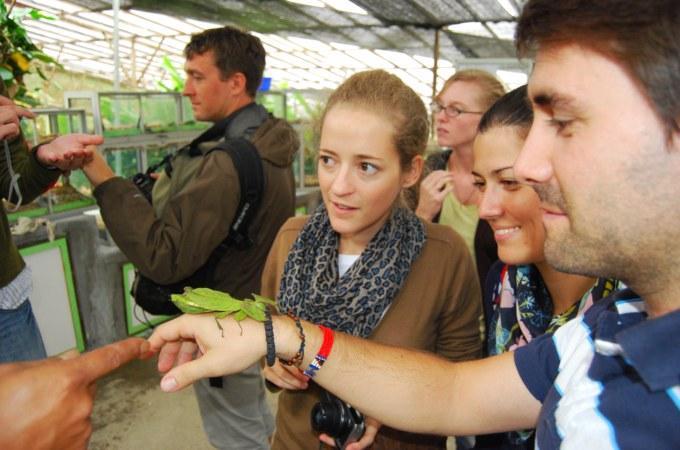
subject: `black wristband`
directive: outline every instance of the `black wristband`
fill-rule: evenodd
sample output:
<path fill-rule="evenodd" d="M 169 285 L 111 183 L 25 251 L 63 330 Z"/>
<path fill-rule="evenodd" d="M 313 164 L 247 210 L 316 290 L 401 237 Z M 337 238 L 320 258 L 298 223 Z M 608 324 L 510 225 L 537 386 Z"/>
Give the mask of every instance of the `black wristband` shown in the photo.
<path fill-rule="evenodd" d="M 265 311 L 265 319 L 264 323 L 266 342 L 267 351 L 266 358 L 266 362 L 269 367 L 274 366 L 276 358 L 275 345 L 272 320 L 271 314 L 267 308 Z"/>

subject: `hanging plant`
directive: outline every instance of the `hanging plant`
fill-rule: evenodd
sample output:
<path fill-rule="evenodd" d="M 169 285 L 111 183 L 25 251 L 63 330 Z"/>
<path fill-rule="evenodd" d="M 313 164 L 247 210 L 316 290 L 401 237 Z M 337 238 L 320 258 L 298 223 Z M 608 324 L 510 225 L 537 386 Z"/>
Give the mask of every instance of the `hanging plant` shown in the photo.
<path fill-rule="evenodd" d="M 16 102 L 30 106 L 35 106 L 39 103 L 32 93 L 27 90 L 24 81 L 24 76 L 34 70 L 41 78 L 47 79 L 36 62 L 39 61 L 61 67 L 59 63 L 32 43 L 22 23 L 22 19 L 27 16 L 36 20 L 40 19 L 55 20 L 55 18 L 32 8 L 14 8 L 14 0 L 8 9 L 4 1 L 0 0 L 0 76 L 10 94 Z"/>

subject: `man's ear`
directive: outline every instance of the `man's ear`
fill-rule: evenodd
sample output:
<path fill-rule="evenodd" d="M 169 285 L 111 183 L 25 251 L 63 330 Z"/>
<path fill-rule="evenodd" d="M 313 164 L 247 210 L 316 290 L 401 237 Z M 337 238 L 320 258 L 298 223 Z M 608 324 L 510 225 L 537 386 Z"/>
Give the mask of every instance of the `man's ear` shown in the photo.
<path fill-rule="evenodd" d="M 236 72 L 230 76 L 229 80 L 229 84 L 232 91 L 235 94 L 245 93 L 246 91 L 247 80 L 244 74 L 240 72 Z"/>
<path fill-rule="evenodd" d="M 424 160 L 421 155 L 417 155 L 412 158 L 410 166 L 404 173 L 402 180 L 402 187 L 405 188 L 411 187 L 419 181 L 424 165 Z"/>

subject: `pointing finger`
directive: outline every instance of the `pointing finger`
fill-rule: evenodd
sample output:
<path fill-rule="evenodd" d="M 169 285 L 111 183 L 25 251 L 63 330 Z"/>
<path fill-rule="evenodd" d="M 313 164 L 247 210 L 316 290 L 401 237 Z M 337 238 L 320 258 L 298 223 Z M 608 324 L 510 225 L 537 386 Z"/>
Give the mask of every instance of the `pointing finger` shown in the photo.
<path fill-rule="evenodd" d="M 69 363 L 76 365 L 85 378 L 87 382 L 92 382 L 101 377 L 124 365 L 134 359 L 139 357 L 147 351 L 148 345 L 143 339 L 137 338 L 129 338 L 97 349 L 89 352 L 78 358 L 67 361 Z"/>

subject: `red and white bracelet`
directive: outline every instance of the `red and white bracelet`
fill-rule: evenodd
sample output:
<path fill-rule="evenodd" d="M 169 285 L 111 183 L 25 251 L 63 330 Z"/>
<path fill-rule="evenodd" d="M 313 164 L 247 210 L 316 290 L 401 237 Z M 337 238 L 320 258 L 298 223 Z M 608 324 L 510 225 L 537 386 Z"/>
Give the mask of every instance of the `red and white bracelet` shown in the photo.
<path fill-rule="evenodd" d="M 321 368 L 329 356 L 334 342 L 334 331 L 320 324 L 319 327 L 323 333 L 323 339 L 322 344 L 317 354 L 304 372 L 305 375 L 310 379 L 315 377 L 317 371 Z"/>

